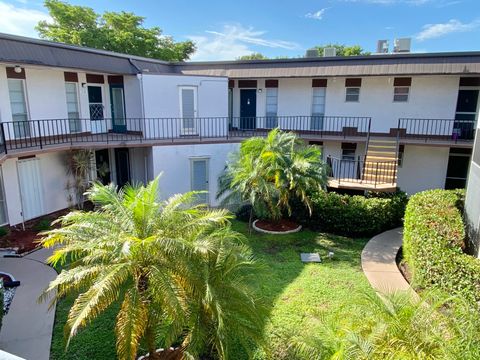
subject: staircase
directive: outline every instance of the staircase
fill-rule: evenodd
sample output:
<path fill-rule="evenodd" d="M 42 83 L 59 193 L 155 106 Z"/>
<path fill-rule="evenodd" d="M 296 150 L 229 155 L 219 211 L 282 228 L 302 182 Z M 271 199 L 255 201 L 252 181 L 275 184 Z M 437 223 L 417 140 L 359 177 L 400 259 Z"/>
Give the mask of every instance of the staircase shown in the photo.
<path fill-rule="evenodd" d="M 397 161 L 398 153 L 398 140 L 396 139 L 370 137 L 367 144 L 367 148 L 363 170 L 362 179 L 363 181 L 378 184 L 386 183 L 395 184 L 397 177 L 397 169 L 398 165 Z"/>

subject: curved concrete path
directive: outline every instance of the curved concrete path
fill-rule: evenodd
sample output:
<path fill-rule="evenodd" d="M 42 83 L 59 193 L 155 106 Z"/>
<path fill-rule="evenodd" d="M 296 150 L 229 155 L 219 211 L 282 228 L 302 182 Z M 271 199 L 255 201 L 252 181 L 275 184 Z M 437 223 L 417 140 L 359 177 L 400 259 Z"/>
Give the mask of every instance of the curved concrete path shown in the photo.
<path fill-rule="evenodd" d="M 0 349 L 28 360 L 48 360 L 50 356 L 50 347 L 55 313 L 55 309 L 48 311 L 48 302 L 39 304 L 37 302 L 38 297 L 46 287 L 57 275 L 56 271 L 44 262 L 53 251 L 49 249 L 40 249 L 22 258 L 0 258 L 0 270 L 11 274 L 22 283 L 16 290 L 13 300 L 8 313 L 3 319 L 3 323 L 0 332 Z"/>
<path fill-rule="evenodd" d="M 400 291 L 411 291 L 415 293 L 403 276 L 399 270 L 396 263 L 396 256 L 402 244 L 403 238 L 403 228 L 397 228 L 382 233 L 374 237 L 367 243 L 362 252 L 361 257 L 362 268 L 371 285 L 377 292 L 385 294 Z"/>

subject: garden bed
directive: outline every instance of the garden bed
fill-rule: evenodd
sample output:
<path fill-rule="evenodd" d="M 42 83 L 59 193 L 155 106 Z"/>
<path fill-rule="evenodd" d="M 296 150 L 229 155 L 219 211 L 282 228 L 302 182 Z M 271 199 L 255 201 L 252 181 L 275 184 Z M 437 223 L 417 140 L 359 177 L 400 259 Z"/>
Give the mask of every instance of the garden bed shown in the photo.
<path fill-rule="evenodd" d="M 302 226 L 289 219 L 281 219 L 277 221 L 262 220 L 258 220 L 254 221 L 253 226 L 255 230 L 266 233 L 275 234 L 285 234 L 297 232 L 301 230 Z"/>

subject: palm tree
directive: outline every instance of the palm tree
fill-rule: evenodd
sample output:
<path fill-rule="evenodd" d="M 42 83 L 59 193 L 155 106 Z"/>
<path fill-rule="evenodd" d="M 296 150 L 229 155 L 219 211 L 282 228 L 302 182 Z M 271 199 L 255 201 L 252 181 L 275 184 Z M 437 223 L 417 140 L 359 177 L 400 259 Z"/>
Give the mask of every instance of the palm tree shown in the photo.
<path fill-rule="evenodd" d="M 68 294 L 79 294 L 70 310 L 65 327 L 68 343 L 77 332 L 115 302 L 121 302 L 115 325 L 117 351 L 119 359 L 135 359 L 140 341 L 145 339 L 151 359 L 161 359 L 156 350 L 159 338 L 164 348 L 177 343 L 182 354 L 200 354 L 214 352 L 222 359 L 227 359 L 233 333 L 248 342 L 256 341 L 261 338 L 265 316 L 248 278 L 255 275 L 255 262 L 249 250 L 240 243 L 241 236 L 230 228 L 228 211 L 222 210 L 207 210 L 204 206 L 194 205 L 198 194 L 194 192 L 176 195 L 163 202 L 158 201 L 158 178 L 146 186 L 126 187 L 118 191 L 114 185 L 104 186 L 96 182 L 86 195 L 97 206 L 94 212 L 74 211 L 57 220 L 62 226 L 44 233 L 43 246 L 56 249 L 48 261 L 54 266 L 59 265 L 66 267 L 50 284 L 41 300 L 53 295 L 52 304 Z"/>
<path fill-rule="evenodd" d="M 457 298 L 450 298 L 434 293 L 426 294 L 420 299 L 407 292 L 376 296 L 376 294 L 365 295 L 365 301 L 359 304 L 350 317 L 323 319 L 320 333 L 309 339 L 303 339 L 295 335 L 290 337 L 292 356 L 304 359 L 380 359 L 478 359 L 479 354 L 480 336 L 478 329 L 480 318 L 478 311 L 469 308 L 467 303 Z"/>
<path fill-rule="evenodd" d="M 318 147 L 306 144 L 293 133 L 273 129 L 266 138 L 254 137 L 242 142 L 239 152 L 232 155 L 227 164 L 223 174 L 219 177 L 219 190 L 216 198 L 221 198 L 224 205 L 237 205 L 245 202 L 251 204 L 256 214 L 274 220 L 279 220 L 286 210 L 291 216 L 291 198 L 298 198 L 312 213 L 312 206 L 309 193 L 324 188 L 326 183 L 326 168 L 321 158 L 321 153 Z"/>

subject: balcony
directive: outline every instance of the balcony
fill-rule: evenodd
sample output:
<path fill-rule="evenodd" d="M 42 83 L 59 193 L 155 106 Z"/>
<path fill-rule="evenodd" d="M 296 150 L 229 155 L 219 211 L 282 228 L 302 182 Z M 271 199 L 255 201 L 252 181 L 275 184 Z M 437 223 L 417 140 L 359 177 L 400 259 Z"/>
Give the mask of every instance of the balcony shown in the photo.
<path fill-rule="evenodd" d="M 327 165 L 329 166 L 328 181 L 328 186 L 332 188 L 341 189 L 378 191 L 387 192 L 392 192 L 396 190 L 397 168 L 397 161 L 385 161 L 377 162 L 358 159 L 359 160 L 340 159 L 331 157 L 327 157 Z"/>
<path fill-rule="evenodd" d="M 274 127 L 278 127 L 284 130 L 296 132 L 300 137 L 307 139 L 343 139 L 347 138 L 363 140 L 367 139 L 370 125 L 370 118 L 364 117 L 336 117 L 324 116 L 320 117 L 302 116 L 279 116 L 272 117 L 237 118 L 221 117 L 195 118 L 135 118 L 119 119 L 115 123 L 110 119 L 93 120 L 89 119 L 56 119 L 4 122 L 0 123 L 0 154 L 6 154 L 15 155 L 42 150 L 86 147 L 90 148 L 124 146 L 148 146 L 172 144 L 172 143 L 185 144 L 205 142 L 237 142 L 252 136 L 264 136 Z"/>
<path fill-rule="evenodd" d="M 0 123 L 0 155 L 19 156 L 43 150 L 58 150 L 83 147 L 90 148 L 130 146 L 155 146 L 176 143 L 181 144 L 235 142 L 254 136 L 264 136 L 274 127 L 289 131 L 293 131 L 306 140 L 326 140 L 341 141 L 347 138 L 349 142 L 367 141 L 373 136 L 387 136 L 392 139 L 398 138 L 401 142 L 414 144 L 418 143 L 449 146 L 453 144 L 472 146 L 476 122 L 463 120 L 427 119 L 399 119 L 397 128 L 391 129 L 390 134 L 371 132 L 371 119 L 367 117 L 321 116 L 276 116 L 274 117 L 254 117 L 248 118 L 232 117 L 178 118 L 137 118 L 117 119 L 115 123 L 110 119 L 56 119 L 4 122 Z"/>
<path fill-rule="evenodd" d="M 475 136 L 476 121 L 472 120 L 438 119 L 401 118 L 398 120 L 398 136 L 401 141 L 411 143 L 450 144 L 472 144 Z"/>

